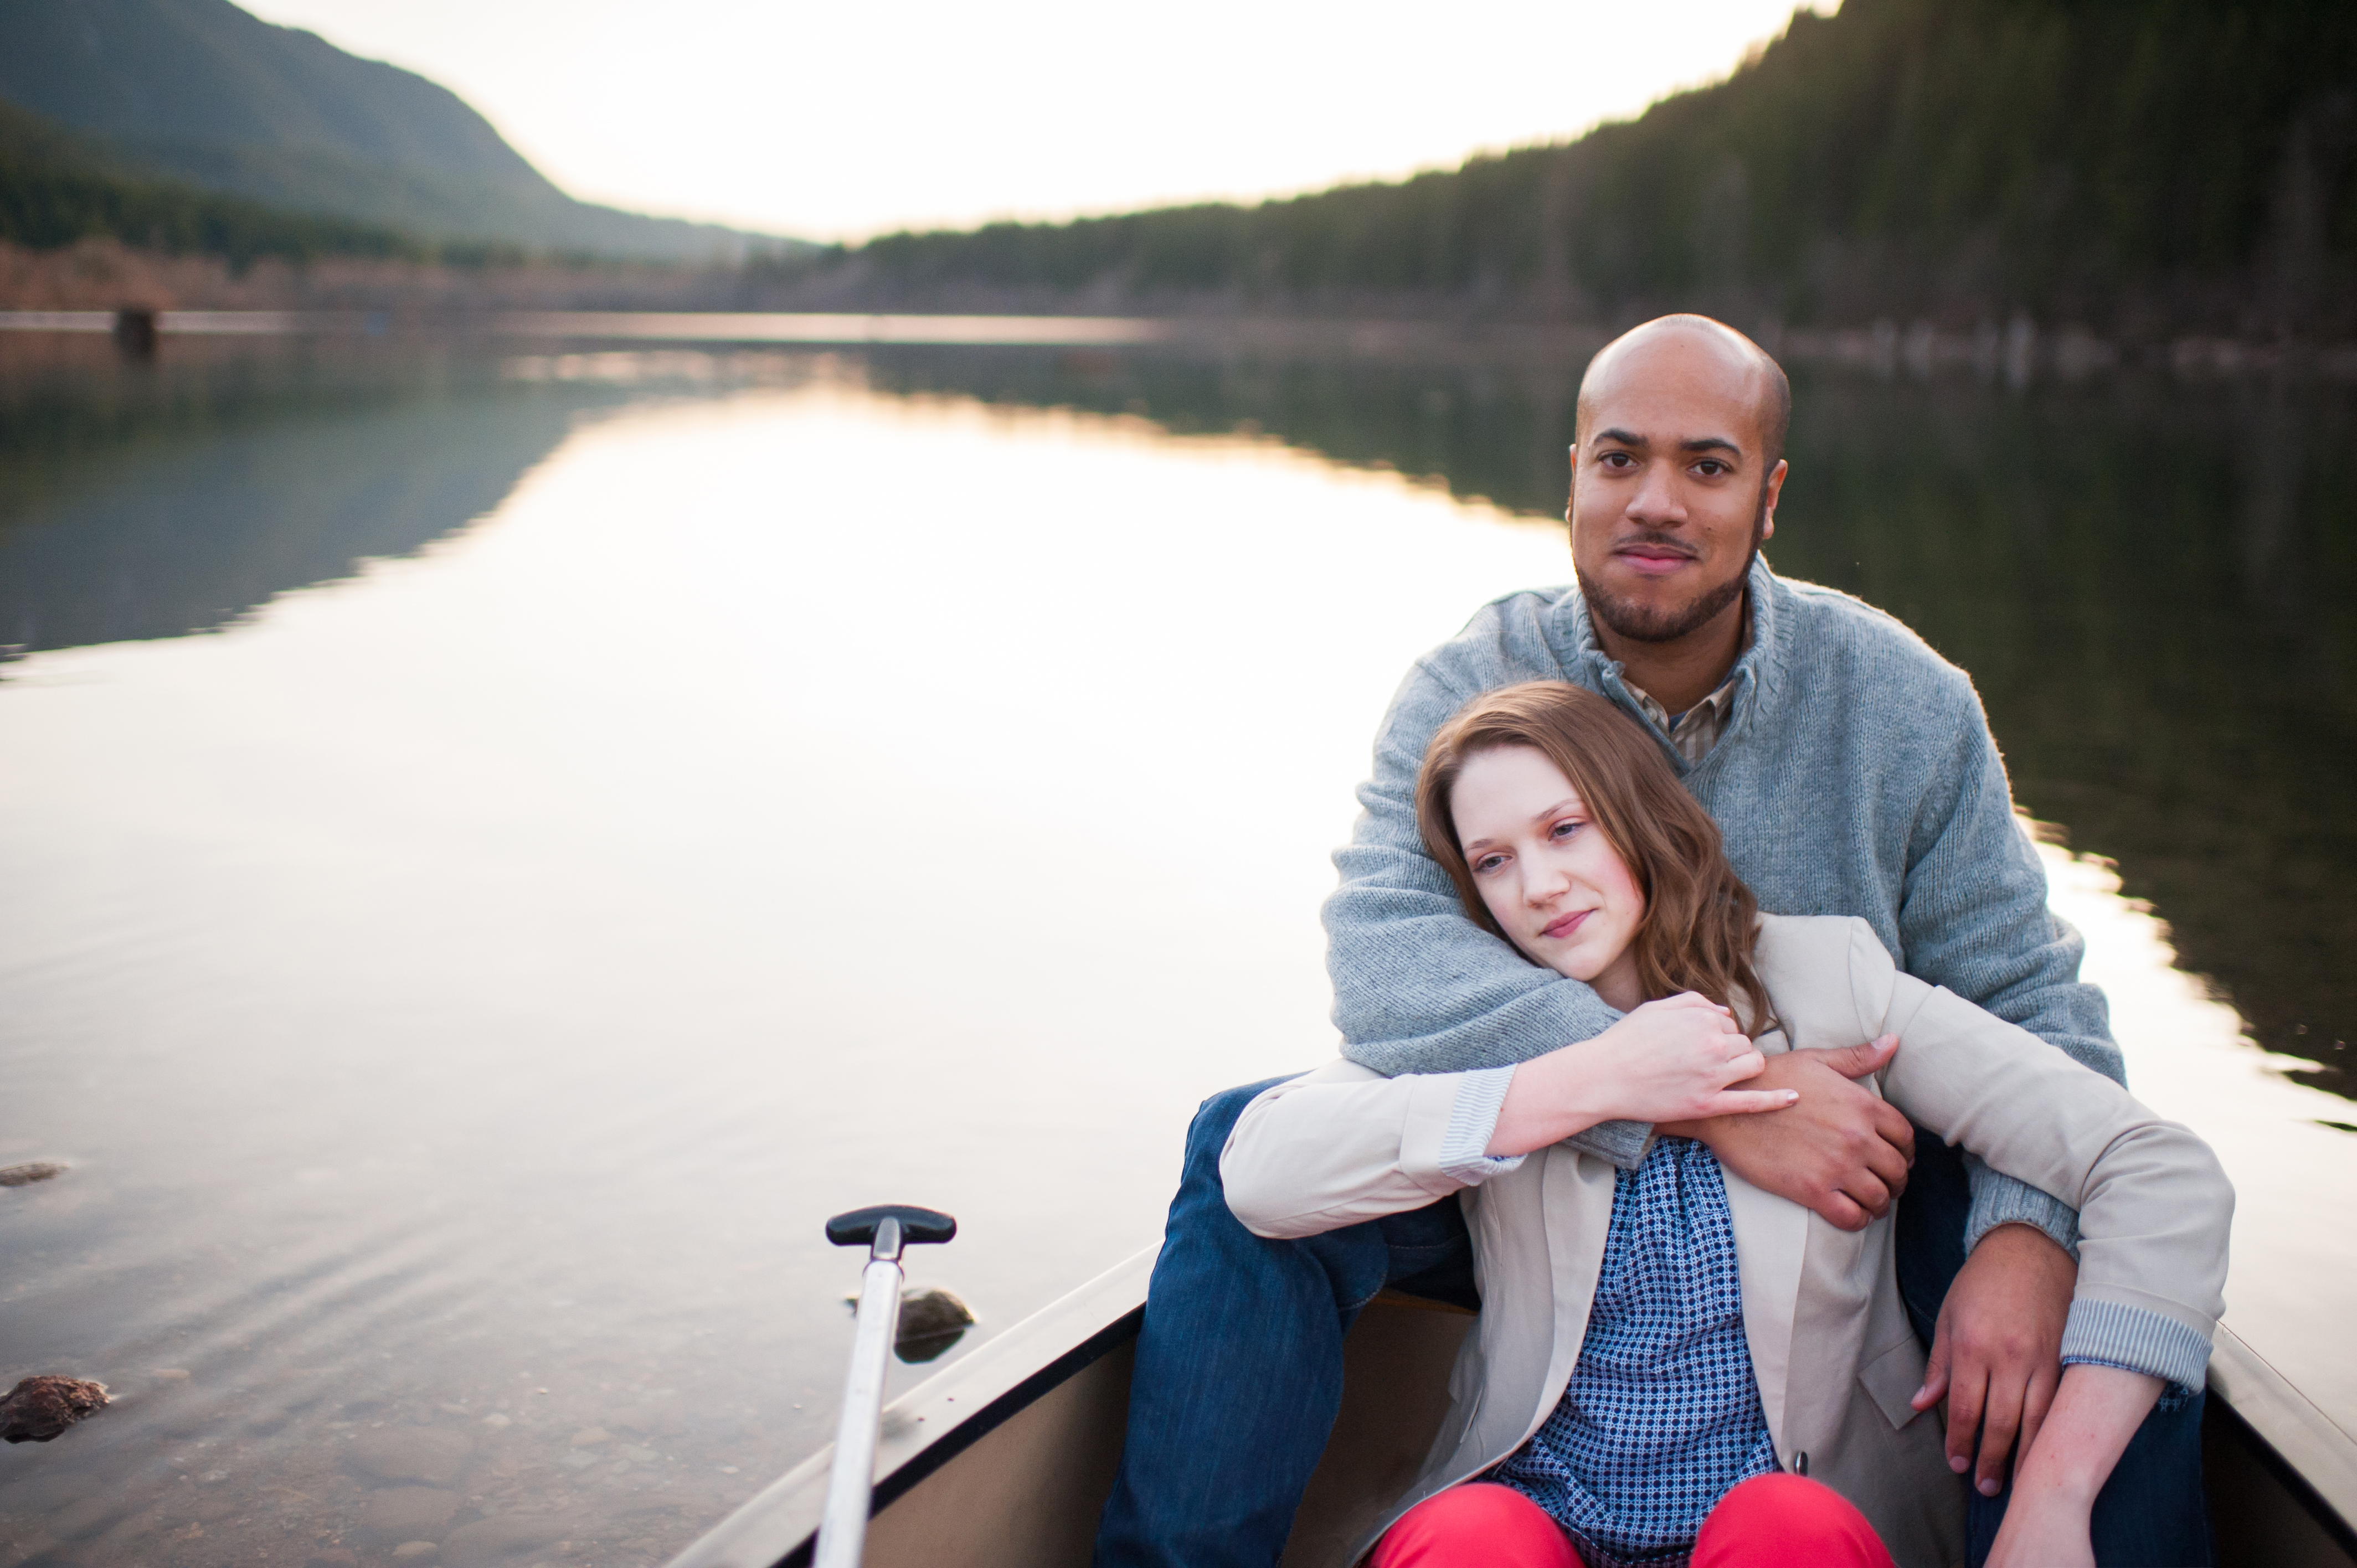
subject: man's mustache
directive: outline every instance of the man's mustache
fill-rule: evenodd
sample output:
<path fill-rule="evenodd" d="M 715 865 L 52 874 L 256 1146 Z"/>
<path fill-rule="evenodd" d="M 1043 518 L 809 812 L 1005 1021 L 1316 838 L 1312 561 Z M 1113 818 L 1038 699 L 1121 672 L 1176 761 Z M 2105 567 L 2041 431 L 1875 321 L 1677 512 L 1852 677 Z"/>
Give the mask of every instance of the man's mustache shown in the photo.
<path fill-rule="evenodd" d="M 1697 560 L 1700 553 L 1685 541 L 1673 534 L 1641 531 L 1621 536 L 1613 542 L 1611 549 L 1617 552 L 1638 546 L 1644 546 Z"/>

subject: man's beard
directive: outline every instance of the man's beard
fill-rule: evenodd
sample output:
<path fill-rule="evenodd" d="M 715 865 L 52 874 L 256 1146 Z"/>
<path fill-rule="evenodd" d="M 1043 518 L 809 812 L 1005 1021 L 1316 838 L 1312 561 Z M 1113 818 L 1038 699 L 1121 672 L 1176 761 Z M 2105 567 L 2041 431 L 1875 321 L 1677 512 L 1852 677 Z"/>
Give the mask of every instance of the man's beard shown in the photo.
<path fill-rule="evenodd" d="M 1676 640 L 1705 626 L 1742 596 L 1762 540 L 1766 512 L 1764 489 L 1755 520 L 1750 547 L 1741 570 L 1680 606 L 1652 607 L 1608 593 L 1581 576 L 1578 583 L 1591 616 L 1616 635 L 1641 643 L 1663 643 Z"/>

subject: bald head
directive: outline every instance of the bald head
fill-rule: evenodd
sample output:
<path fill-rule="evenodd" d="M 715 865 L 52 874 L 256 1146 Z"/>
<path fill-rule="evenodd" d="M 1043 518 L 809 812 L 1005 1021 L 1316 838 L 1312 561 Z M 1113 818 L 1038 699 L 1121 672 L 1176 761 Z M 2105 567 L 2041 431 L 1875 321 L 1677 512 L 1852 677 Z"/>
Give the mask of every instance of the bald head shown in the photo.
<path fill-rule="evenodd" d="M 1633 328 L 1609 343 L 1592 359 L 1583 377 L 1577 403 L 1577 440 L 1586 443 L 1596 409 L 1618 394 L 1650 381 L 1669 381 L 1717 394 L 1714 401 L 1732 401 L 1749 411 L 1760 473 L 1771 472 L 1782 456 L 1792 408 L 1789 379 L 1774 360 L 1744 334 L 1708 317 L 1689 313 L 1662 317 Z"/>

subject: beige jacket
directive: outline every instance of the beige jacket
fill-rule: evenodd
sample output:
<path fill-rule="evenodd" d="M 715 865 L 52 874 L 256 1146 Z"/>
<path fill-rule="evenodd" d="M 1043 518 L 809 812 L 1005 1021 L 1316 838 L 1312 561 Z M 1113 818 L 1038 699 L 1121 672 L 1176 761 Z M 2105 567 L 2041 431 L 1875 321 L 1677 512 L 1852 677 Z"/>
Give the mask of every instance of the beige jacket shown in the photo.
<path fill-rule="evenodd" d="M 1866 922 L 1845 918 L 1764 918 L 1756 964 L 1781 1026 L 1759 1040 L 1763 1051 L 1852 1046 L 1895 1032 L 1902 1044 L 1875 1086 L 1917 1123 L 2080 1210 L 2082 1255 L 2072 1323 L 2148 1313 L 2208 1341 L 2222 1310 L 2233 1191 L 2209 1149 L 2187 1129 L 2159 1120 L 2119 1087 L 2018 1028 L 1897 970 Z M 1441 1170 L 1438 1157 L 1461 1075 L 1383 1077 L 1340 1061 L 1258 1096 L 1235 1126 L 1221 1163 L 1230 1208 L 1257 1235 L 1299 1238 L 1463 1194 L 1483 1308 L 1451 1377 L 1452 1404 L 1421 1474 L 1359 1550 L 1417 1501 L 1489 1468 L 1523 1444 L 1556 1407 L 1580 1353 L 1609 1223 L 1617 1173 L 1608 1162 L 1559 1144 L 1470 1188 Z M 1853 1234 L 1726 1171 L 1748 1341 L 1775 1454 L 1788 1469 L 1805 1453 L 1808 1471 L 1859 1506 L 1903 1568 L 1961 1562 L 1964 1487 L 1946 1467 L 1940 1423 L 1910 1408 L 1925 1364 L 1897 1291 L 1889 1217 Z"/>

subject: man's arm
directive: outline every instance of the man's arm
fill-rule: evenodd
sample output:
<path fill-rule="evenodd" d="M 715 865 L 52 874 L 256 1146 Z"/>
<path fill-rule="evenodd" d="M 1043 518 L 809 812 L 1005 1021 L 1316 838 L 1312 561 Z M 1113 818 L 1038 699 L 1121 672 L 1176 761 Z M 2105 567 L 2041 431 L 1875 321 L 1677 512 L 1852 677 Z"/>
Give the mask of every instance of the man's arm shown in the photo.
<path fill-rule="evenodd" d="M 2124 1083 L 2124 1063 L 2108 1030 L 2108 1010 L 2101 991 L 2077 978 L 2084 941 L 2050 909 L 2044 868 L 2013 809 L 2008 781 L 1977 697 L 1957 674 L 1947 747 L 1933 774 L 1947 786 L 1924 802 L 1911 831 L 1898 923 L 1904 969 L 2029 1031 L 2095 1071 Z M 1973 1196 L 1964 1239 L 1967 1258 L 1941 1307 L 1919 1409 L 1945 1398 L 1951 1464 L 1976 1467 L 1979 1489 L 1990 1494 L 2000 1485 L 2016 1444 L 2029 1452 L 2048 1414 L 2061 1377 L 2060 1352 L 2076 1274 L 2077 1216 L 2064 1202 L 1966 1156 Z"/>
<path fill-rule="evenodd" d="M 2038 1036 L 2087 1067 L 2124 1084 L 2124 1063 L 2108 1030 L 2108 1009 L 2101 990 L 2077 978 L 2084 940 L 2049 908 L 2045 872 L 2014 810 L 2004 768 L 1977 698 L 1965 688 L 1953 728 L 1951 757 L 1938 773 L 1949 788 L 1924 803 L 1910 840 L 1898 920 L 1904 970 Z M 1967 1158 L 1974 1197 L 1964 1239 L 1967 1251 L 1999 1224 L 2026 1223 L 2046 1233 L 2067 1251 L 2076 1251 L 2077 1218 L 2067 1205 Z"/>
<path fill-rule="evenodd" d="M 1362 810 L 1350 843 L 1334 854 L 1341 883 L 1322 909 L 1338 1026 L 1346 1058 L 1383 1074 L 1452 1072 L 1512 1065 L 1602 1033 L 1621 1016 L 1586 985 L 1535 965 L 1467 918 L 1450 880 L 1425 852 L 1415 817 L 1413 789 L 1430 737 L 1475 692 L 1457 690 L 1421 660 L 1401 686 L 1375 739 L 1372 776 L 1357 791 Z M 1652 1130 L 1631 1122 L 1606 1122 L 1577 1136 L 1571 1142 L 1625 1168 L 1641 1162 Z"/>

